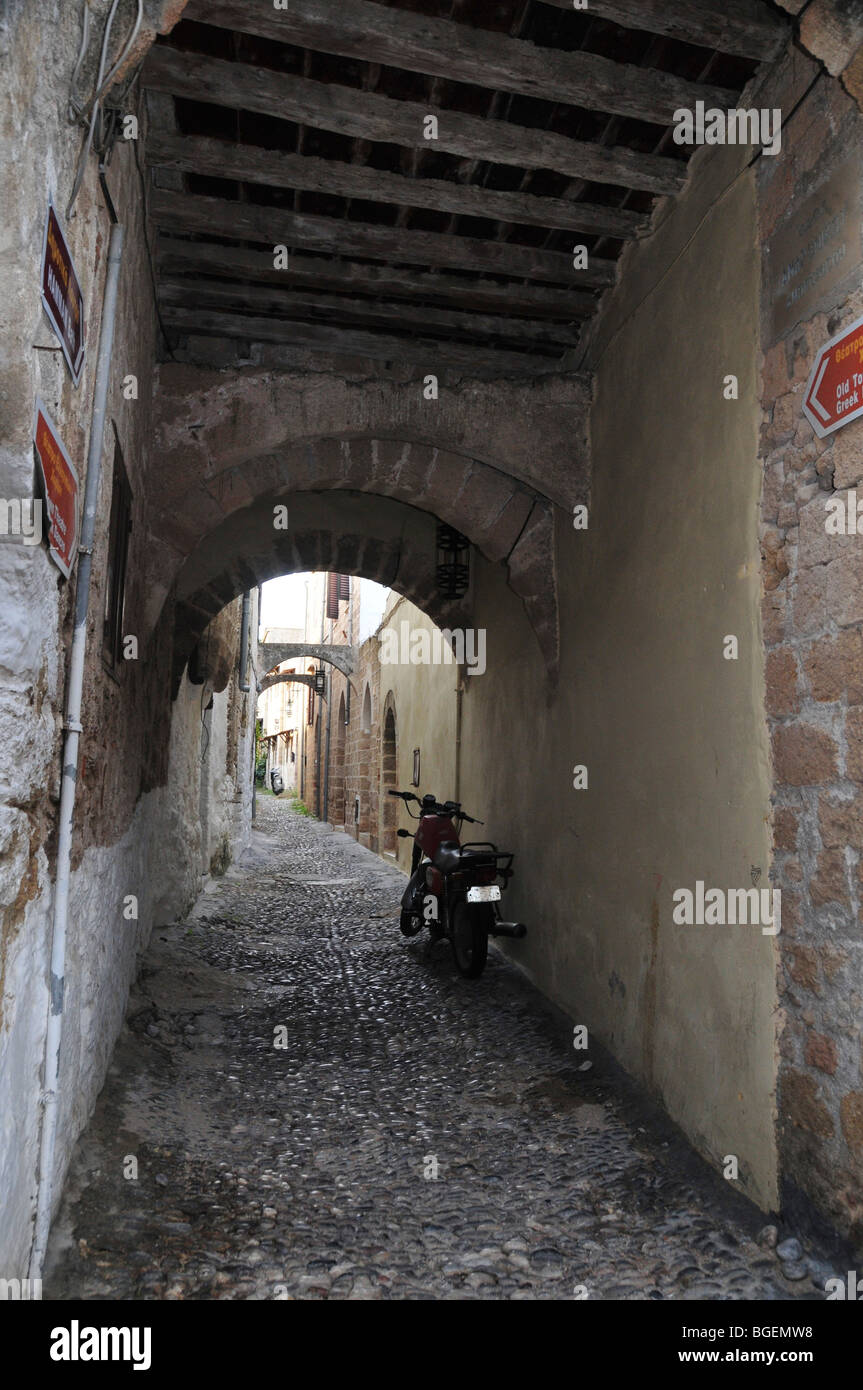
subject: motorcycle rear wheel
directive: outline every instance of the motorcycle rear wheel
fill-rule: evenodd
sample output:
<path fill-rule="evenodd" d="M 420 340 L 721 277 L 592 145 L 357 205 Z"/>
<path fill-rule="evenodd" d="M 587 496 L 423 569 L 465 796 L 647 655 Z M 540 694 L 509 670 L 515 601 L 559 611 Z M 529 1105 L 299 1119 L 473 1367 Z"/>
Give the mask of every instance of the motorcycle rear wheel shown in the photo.
<path fill-rule="evenodd" d="M 461 898 L 453 908 L 451 938 L 452 950 L 457 969 L 464 978 L 475 979 L 481 975 L 487 961 L 489 928 L 492 920 L 492 910 L 488 907 L 469 904 Z"/>

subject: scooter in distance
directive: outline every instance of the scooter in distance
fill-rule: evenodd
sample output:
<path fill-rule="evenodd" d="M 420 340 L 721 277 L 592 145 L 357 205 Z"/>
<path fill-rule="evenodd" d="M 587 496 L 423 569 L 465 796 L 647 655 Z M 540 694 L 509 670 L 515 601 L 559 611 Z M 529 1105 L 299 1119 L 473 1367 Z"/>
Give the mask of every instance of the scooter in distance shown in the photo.
<path fill-rule="evenodd" d="M 522 939 L 528 930 L 523 923 L 502 921 L 500 916 L 501 886 L 496 881 L 499 877 L 505 886 L 512 875 L 513 853 L 499 850 L 492 842 L 460 842 L 459 832 L 463 823 L 483 824 L 463 811 L 459 802 L 439 803 L 431 793 L 420 798 L 413 793 L 390 790 L 389 795 L 401 798 L 418 826 L 413 836 L 412 873 L 401 903 L 400 929 L 403 935 L 413 938 L 427 924 L 433 940 L 449 938 L 457 969 L 464 978 L 478 978 L 486 965 L 489 935 Z M 398 829 L 400 838 L 412 838 L 409 829 Z M 411 810 L 411 802 L 420 808 L 415 816 Z"/>

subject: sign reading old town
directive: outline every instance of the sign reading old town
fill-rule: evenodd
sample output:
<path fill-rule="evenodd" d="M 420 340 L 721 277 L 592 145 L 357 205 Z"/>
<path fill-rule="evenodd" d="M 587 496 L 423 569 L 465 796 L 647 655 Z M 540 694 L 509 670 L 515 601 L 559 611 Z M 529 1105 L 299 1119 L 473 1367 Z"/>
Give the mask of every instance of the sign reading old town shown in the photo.
<path fill-rule="evenodd" d="M 844 163 L 774 234 L 767 248 L 767 278 L 770 293 L 772 338 L 779 338 L 797 323 L 806 320 L 824 304 L 825 297 L 832 288 L 847 277 L 863 261 L 863 245 L 861 241 L 861 181 L 859 159 Z"/>
<path fill-rule="evenodd" d="M 56 429 L 41 400 L 37 396 L 34 419 L 33 438 L 43 484 L 49 528 L 49 548 L 51 556 L 64 575 L 69 578 L 74 564 L 78 533 L 78 500 L 79 488 L 77 474 L 60 439 Z"/>
<path fill-rule="evenodd" d="M 807 386 L 803 407 L 804 414 L 820 437 L 828 435 L 850 421 L 863 415 L 863 317 L 860 317 L 845 330 L 823 346 L 817 356 Z"/>
<path fill-rule="evenodd" d="M 62 347 L 65 359 L 75 385 L 79 382 L 85 351 L 85 323 L 83 295 L 71 255 L 51 199 L 49 200 L 43 244 L 41 279 L 41 298 L 43 306 Z"/>

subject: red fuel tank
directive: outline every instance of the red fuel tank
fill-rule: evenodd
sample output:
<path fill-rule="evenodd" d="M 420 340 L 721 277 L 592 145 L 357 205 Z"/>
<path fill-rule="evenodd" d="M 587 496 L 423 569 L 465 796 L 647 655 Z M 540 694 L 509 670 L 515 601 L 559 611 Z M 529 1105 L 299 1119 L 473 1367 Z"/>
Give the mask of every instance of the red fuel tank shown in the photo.
<path fill-rule="evenodd" d="M 429 859 L 433 859 L 440 844 L 445 841 L 459 843 L 459 836 L 453 820 L 449 815 L 425 814 L 421 818 L 416 837 L 419 844 L 424 853 Z"/>

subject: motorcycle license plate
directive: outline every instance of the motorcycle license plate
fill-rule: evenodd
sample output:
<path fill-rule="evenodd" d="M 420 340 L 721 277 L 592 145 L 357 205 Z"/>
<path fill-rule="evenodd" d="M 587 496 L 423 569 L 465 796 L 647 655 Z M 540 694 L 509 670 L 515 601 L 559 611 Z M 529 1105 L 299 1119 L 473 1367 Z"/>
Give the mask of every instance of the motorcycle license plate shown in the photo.
<path fill-rule="evenodd" d="M 495 885 L 489 885 L 485 886 L 474 886 L 467 889 L 467 901 L 470 903 L 499 901 L 501 898 L 501 890 L 499 886 Z"/>

